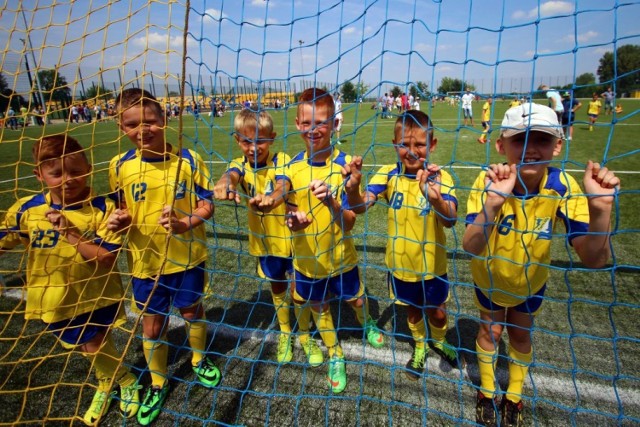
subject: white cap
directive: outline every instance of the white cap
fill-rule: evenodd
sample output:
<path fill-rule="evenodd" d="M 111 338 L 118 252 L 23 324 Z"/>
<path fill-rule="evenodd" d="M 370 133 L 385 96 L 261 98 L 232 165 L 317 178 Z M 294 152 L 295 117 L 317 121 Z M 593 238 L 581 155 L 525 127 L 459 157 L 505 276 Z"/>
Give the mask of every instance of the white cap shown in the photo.
<path fill-rule="evenodd" d="M 555 111 L 548 107 L 543 105 L 532 103 L 526 103 L 519 106 L 513 107 L 507 110 L 503 119 L 501 126 L 502 137 L 510 137 L 517 134 L 528 131 L 537 131 L 550 134 L 560 139 L 563 138 L 563 133 Z"/>

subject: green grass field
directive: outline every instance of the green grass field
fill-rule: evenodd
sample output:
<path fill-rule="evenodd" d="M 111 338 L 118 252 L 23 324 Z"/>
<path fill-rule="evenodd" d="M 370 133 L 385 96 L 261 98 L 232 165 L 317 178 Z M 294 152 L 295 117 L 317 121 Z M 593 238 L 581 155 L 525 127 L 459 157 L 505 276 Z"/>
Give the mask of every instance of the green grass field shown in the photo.
<path fill-rule="evenodd" d="M 350 308 L 337 302 L 331 305 L 347 359 L 349 384 L 341 395 L 330 395 L 325 384 L 326 365 L 313 369 L 305 366 L 303 351 L 296 346 L 293 363 L 281 366 L 274 362 L 277 334 L 268 283 L 257 280 L 254 260 L 247 253 L 245 208 L 218 202 L 209 241 L 211 250 L 211 291 L 206 298 L 212 357 L 223 372 L 223 382 L 213 391 L 194 384 L 184 330 L 178 318 L 172 318 L 169 331 L 172 392 L 156 425 L 365 425 L 474 425 L 476 388 L 479 382 L 474 346 L 478 323 L 467 254 L 461 248 L 468 191 L 482 165 L 502 161 L 492 144 L 478 145 L 480 103 L 475 103 L 476 127 L 462 129 L 458 109 L 439 103 L 430 112 L 425 102 L 422 109 L 431 114 L 440 144 L 430 160 L 450 170 L 457 184 L 459 223 L 447 232 L 452 299 L 449 305 L 449 341 L 459 346 L 468 366 L 461 372 L 452 370 L 435 355 L 430 355 L 426 375 L 418 383 L 407 380 L 402 372 L 412 350 L 405 312 L 391 303 L 386 286 L 384 260 L 386 212 L 380 205 L 358 218 L 354 233 L 374 317 L 388 333 L 388 345 L 379 351 L 363 345 L 362 333 Z M 578 113 L 573 138 L 553 165 L 566 168 L 580 181 L 586 159 L 604 162 L 621 176 L 622 184 L 614 220 L 613 259 L 605 270 L 585 271 L 575 254 L 558 239 L 553 242 L 550 284 L 534 332 L 534 363 L 525 386 L 525 424 L 556 425 L 632 425 L 640 422 L 640 335 L 636 323 L 640 310 L 637 286 L 640 282 L 637 243 L 640 230 L 640 156 L 636 139 L 640 128 L 640 100 L 621 100 L 624 109 L 612 127 L 612 116 L 601 116 L 594 132 L 587 129 L 586 103 Z M 93 380 L 86 359 L 62 349 L 49 334 L 43 334 L 41 323 L 23 321 L 23 306 L 18 289 L 11 289 L 0 301 L 0 425 L 69 425 L 74 415 L 82 415 L 91 400 Z M 59 123 L 20 131 L 0 129 L 0 210 L 6 209 L 19 197 L 42 189 L 32 175 L 31 144 L 41 135 L 68 131 L 85 146 L 90 146 L 94 170 L 92 184 L 99 194 L 108 191 L 107 169 L 109 158 L 132 147 L 129 141 L 120 137 L 114 121 L 75 125 Z M 341 150 L 363 156 L 368 170 L 397 161 L 391 145 L 393 120 L 382 120 L 367 106 L 346 105 Z M 209 163 L 216 180 L 227 160 L 240 154 L 231 136 L 232 112 L 223 117 L 196 122 L 185 115 L 182 146 L 196 149 Z M 294 154 L 305 148 L 295 128 L 295 111 L 273 113 L 278 138 L 272 149 Z M 145 367 L 139 336 L 129 340 L 134 314 L 128 326 L 114 334 L 122 348 L 130 341 L 125 361 L 139 371 Z M 11 287 L 19 286 L 24 261 L 19 253 L 9 253 L 0 259 L 0 269 Z M 496 101 L 491 138 L 495 138 L 507 102 Z M 114 404 L 103 425 L 124 424 Z M 167 133 L 169 140 L 178 142 L 177 121 L 171 121 Z M 506 386 L 506 358 L 498 363 L 500 384 Z M 120 271 L 127 272 L 123 256 Z M 500 355 L 506 355 L 503 341 Z"/>

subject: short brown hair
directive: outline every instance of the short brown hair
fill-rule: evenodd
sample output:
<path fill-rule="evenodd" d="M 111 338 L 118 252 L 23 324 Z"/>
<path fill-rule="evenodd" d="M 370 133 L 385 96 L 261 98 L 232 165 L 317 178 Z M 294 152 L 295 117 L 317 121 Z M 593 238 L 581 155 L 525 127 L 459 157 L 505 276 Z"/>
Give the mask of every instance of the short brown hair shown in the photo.
<path fill-rule="evenodd" d="M 317 107 L 321 107 L 326 108 L 329 116 L 333 116 L 335 112 L 335 106 L 333 98 L 329 93 L 322 89 L 318 88 L 308 88 L 302 92 L 299 98 L 299 104 L 312 104 Z"/>
<path fill-rule="evenodd" d="M 408 110 L 397 117 L 394 128 L 394 136 L 402 135 L 403 130 L 418 128 L 422 129 L 428 134 L 433 134 L 433 124 L 429 116 L 425 113 L 419 110 Z"/>
<path fill-rule="evenodd" d="M 115 107 L 118 115 L 124 111 L 134 106 L 150 106 L 156 109 L 159 116 L 164 117 L 164 112 L 163 108 L 155 97 L 149 91 L 139 88 L 129 88 L 121 91 L 115 99 Z"/>
<path fill-rule="evenodd" d="M 33 158 L 37 166 L 46 161 L 54 159 L 60 159 L 68 155 L 80 153 L 86 161 L 87 158 L 83 148 L 76 139 L 66 134 L 55 134 L 53 135 L 45 136 L 35 143 L 32 149 Z"/>

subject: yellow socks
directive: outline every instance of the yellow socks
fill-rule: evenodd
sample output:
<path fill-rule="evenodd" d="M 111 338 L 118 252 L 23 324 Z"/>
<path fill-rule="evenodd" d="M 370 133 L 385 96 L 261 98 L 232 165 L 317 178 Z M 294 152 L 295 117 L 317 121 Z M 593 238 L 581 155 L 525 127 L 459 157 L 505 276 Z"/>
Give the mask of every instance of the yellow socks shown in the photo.
<path fill-rule="evenodd" d="M 488 398 L 493 398 L 496 390 L 495 377 L 495 370 L 497 363 L 498 350 L 486 351 L 476 342 L 476 349 L 478 361 L 478 365 L 481 383 L 481 392 Z"/>
<path fill-rule="evenodd" d="M 424 320 L 420 319 L 416 324 L 412 323 L 407 320 L 408 325 L 413 338 L 415 342 L 416 348 L 420 348 L 424 349 L 426 340 L 426 330 Z"/>
<path fill-rule="evenodd" d="M 207 322 L 201 319 L 190 321 L 185 321 L 185 325 L 189 342 L 192 352 L 192 365 L 197 366 L 204 357 L 207 337 Z"/>
<path fill-rule="evenodd" d="M 300 343 L 304 345 L 309 338 L 309 331 L 311 319 L 311 310 L 308 303 L 300 304 L 294 301 L 294 311 L 298 325 L 298 328 Z"/>
<path fill-rule="evenodd" d="M 151 380 L 153 386 L 162 387 L 165 385 L 167 373 L 168 346 L 166 342 L 166 336 L 161 337 L 158 341 L 151 340 L 143 336 L 143 349 L 146 361 L 150 372 Z"/>
<path fill-rule="evenodd" d="M 289 306 L 287 302 L 287 289 L 283 293 L 277 294 L 272 291 L 272 298 L 281 333 L 291 334 L 290 317 L 290 313 Z"/>
<path fill-rule="evenodd" d="M 445 323 L 442 327 L 437 327 L 433 325 L 429 320 L 428 322 L 430 334 L 430 335 L 433 341 L 440 342 L 444 342 L 448 326 L 446 322 Z"/>
<path fill-rule="evenodd" d="M 339 344 L 337 334 L 333 322 L 332 316 L 327 306 L 322 312 L 318 313 L 314 310 L 311 310 L 318 330 L 328 351 L 329 357 L 333 357 L 334 355 L 340 358 L 344 357 L 342 349 Z"/>
<path fill-rule="evenodd" d="M 104 389 L 103 391 L 108 391 L 107 389 L 110 385 L 110 378 L 120 379 L 128 374 L 135 379 L 129 372 L 128 369 L 121 364 L 121 359 L 122 355 L 117 350 L 109 333 L 105 338 L 99 351 L 95 353 L 81 353 L 91 361 L 96 372 L 96 377 L 99 383 L 99 388 Z"/>
<path fill-rule="evenodd" d="M 515 403 L 520 402 L 524 383 L 529 367 L 532 361 L 532 350 L 528 353 L 521 353 L 516 350 L 510 345 L 508 347 L 508 354 L 510 359 L 508 364 L 509 376 L 509 384 L 507 390 L 506 397 L 511 401 Z"/>

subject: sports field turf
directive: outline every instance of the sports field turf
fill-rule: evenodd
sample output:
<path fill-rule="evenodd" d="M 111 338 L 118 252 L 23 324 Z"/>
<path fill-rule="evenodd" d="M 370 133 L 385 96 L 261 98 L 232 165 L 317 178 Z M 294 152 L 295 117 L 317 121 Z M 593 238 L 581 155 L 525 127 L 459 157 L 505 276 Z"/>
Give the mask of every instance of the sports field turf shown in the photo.
<path fill-rule="evenodd" d="M 257 280 L 254 260 L 247 253 L 245 207 L 217 202 L 213 228 L 209 228 L 210 260 L 210 291 L 205 301 L 213 359 L 224 373 L 220 387 L 209 391 L 193 382 L 184 329 L 175 317 L 170 326 L 172 390 L 157 425 L 322 425 L 448 425 L 473 424 L 478 373 L 474 350 L 478 322 L 467 255 L 461 247 L 468 190 L 482 165 L 502 161 L 492 144 L 478 145 L 480 103 L 475 104 L 476 126 L 462 129 L 458 110 L 440 102 L 430 111 L 425 102 L 421 108 L 432 115 L 439 144 L 430 161 L 449 169 L 458 185 L 458 224 L 448 232 L 449 277 L 452 282 L 448 340 L 459 347 L 469 366 L 461 372 L 452 369 L 431 353 L 424 378 L 415 383 L 404 378 L 404 366 L 413 351 L 404 310 L 393 305 L 386 288 L 384 257 L 386 210 L 381 204 L 358 218 L 354 234 L 373 314 L 387 333 L 387 346 L 377 351 L 365 345 L 351 308 L 336 302 L 331 305 L 348 361 L 348 386 L 341 395 L 331 395 L 326 386 L 326 365 L 315 369 L 305 366 L 303 351 L 296 345 L 293 363 L 281 366 L 274 362 L 278 334 L 267 283 Z M 614 220 L 613 259 L 605 270 L 587 271 L 561 238 L 554 239 L 549 286 L 534 332 L 534 363 L 525 386 L 525 420 L 543 425 L 630 425 L 640 423 L 640 333 L 638 329 L 640 268 L 637 245 L 640 231 L 640 158 L 638 144 L 640 100 L 621 100 L 624 109 L 611 127 L 612 116 L 600 116 L 599 125 L 592 133 L 586 127 L 586 100 L 582 101 L 572 141 L 565 145 L 554 166 L 563 166 L 580 181 L 586 159 L 604 161 L 623 179 Z M 0 424 L 67 424 L 74 414 L 82 415 L 93 395 L 88 363 L 81 356 L 63 350 L 38 322 L 24 322 L 19 291 L 10 287 L 19 285 L 24 260 L 15 252 L 1 257 L 0 266 L 11 290 L 0 299 Z M 68 130 L 85 146 L 92 146 L 93 183 L 97 193 L 107 192 L 107 167 L 110 157 L 131 148 L 130 141 L 120 136 L 114 121 L 75 125 L 58 123 L 22 131 L 2 130 L 0 148 L 0 210 L 6 209 L 19 197 L 41 189 L 32 175 L 31 144 L 40 135 Z M 363 156 L 368 170 L 396 161 L 391 142 L 394 120 L 381 120 L 368 105 L 346 105 L 341 150 Z M 207 160 L 217 180 L 227 160 L 240 154 L 231 137 L 233 113 L 212 122 L 205 114 L 199 122 L 185 115 L 183 147 L 194 148 Z M 278 138 L 272 149 L 294 154 L 305 148 L 294 126 L 295 111 L 273 113 Z M 145 368 L 139 335 L 129 339 L 136 315 L 131 314 L 129 325 L 114 334 L 122 348 L 129 342 L 126 362 L 138 369 Z M 496 100 L 493 125 L 497 129 L 508 102 Z M 122 424 L 114 404 L 104 425 Z M 171 121 L 167 133 L 169 141 L 178 142 L 177 121 Z M 506 358 L 498 362 L 500 383 L 506 385 Z M 121 271 L 126 272 L 125 256 L 121 256 Z M 501 342 L 501 355 L 505 356 L 505 342 Z"/>

